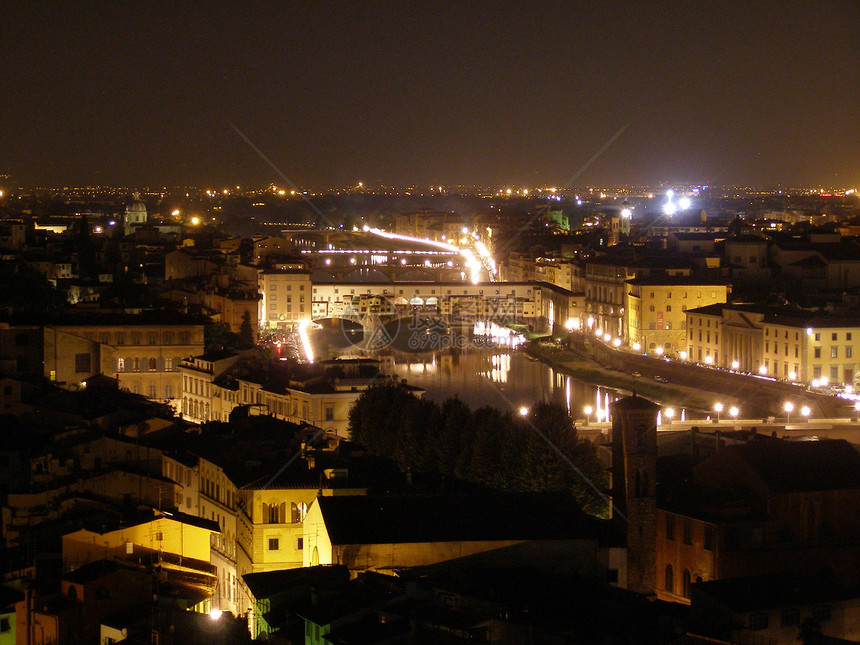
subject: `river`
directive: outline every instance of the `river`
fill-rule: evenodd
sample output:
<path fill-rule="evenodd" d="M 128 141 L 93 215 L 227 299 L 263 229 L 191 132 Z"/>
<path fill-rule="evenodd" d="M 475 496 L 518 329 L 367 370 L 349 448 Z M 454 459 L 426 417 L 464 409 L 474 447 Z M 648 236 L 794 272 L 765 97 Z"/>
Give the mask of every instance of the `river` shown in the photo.
<path fill-rule="evenodd" d="M 542 401 L 558 403 L 566 407 L 574 418 L 585 418 L 584 408 L 589 405 L 594 410 L 602 409 L 619 395 L 616 391 L 576 380 L 539 361 L 533 359 L 520 349 L 476 348 L 457 353 L 442 351 L 426 354 L 393 353 L 394 363 L 390 370 L 410 384 L 426 390 L 426 398 L 439 402 L 456 396 L 473 408 L 485 406 L 517 410 Z"/>

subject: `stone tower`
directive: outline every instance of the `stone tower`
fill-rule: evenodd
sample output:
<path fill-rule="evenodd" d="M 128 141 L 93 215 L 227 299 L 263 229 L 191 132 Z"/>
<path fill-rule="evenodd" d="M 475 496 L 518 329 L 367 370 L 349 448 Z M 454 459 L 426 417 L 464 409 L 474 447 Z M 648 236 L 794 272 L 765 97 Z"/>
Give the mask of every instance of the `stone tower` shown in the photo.
<path fill-rule="evenodd" d="M 654 403 L 634 395 L 617 400 L 612 406 L 612 491 L 614 508 L 626 528 L 628 590 L 651 596 L 655 591 L 656 570 L 656 469 L 657 447 L 656 439 L 657 417 L 660 407 Z"/>

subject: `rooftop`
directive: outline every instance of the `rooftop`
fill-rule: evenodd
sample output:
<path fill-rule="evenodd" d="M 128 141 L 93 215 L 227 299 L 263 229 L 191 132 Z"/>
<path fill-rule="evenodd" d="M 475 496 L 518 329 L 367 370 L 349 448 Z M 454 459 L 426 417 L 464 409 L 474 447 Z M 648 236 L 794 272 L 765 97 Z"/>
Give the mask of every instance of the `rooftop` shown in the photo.
<path fill-rule="evenodd" d="M 353 496 L 317 498 L 332 544 L 354 544 L 504 540 L 598 539 L 609 536 L 610 522 L 597 519 L 584 513 L 572 496 L 562 493 L 507 493 L 490 492 L 442 496 L 397 496 L 387 497 Z"/>

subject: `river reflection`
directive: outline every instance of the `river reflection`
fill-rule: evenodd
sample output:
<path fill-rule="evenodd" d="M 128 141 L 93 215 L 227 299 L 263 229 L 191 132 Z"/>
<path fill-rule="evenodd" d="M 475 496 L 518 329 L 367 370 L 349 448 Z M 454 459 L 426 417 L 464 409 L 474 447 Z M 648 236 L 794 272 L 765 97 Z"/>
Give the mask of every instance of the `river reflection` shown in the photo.
<path fill-rule="evenodd" d="M 516 409 L 543 401 L 558 403 L 566 407 L 574 418 L 586 418 L 585 407 L 591 407 L 590 417 L 594 421 L 620 393 L 616 391 L 576 380 L 539 361 L 532 359 L 522 351 L 480 348 L 454 353 L 448 351 L 422 355 L 394 353 L 392 371 L 410 384 L 427 390 L 426 398 L 441 402 L 448 398 L 457 397 L 473 408 L 491 406 L 503 409 Z"/>

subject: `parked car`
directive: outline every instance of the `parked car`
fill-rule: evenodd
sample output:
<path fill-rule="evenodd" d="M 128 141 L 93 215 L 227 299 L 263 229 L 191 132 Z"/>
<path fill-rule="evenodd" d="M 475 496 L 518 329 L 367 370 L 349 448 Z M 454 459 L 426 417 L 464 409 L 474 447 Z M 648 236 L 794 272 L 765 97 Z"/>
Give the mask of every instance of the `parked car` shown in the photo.
<path fill-rule="evenodd" d="M 657 375 L 654 377 L 654 381 L 655 380 L 662 383 L 667 383 L 670 381 L 663 376 Z"/>

